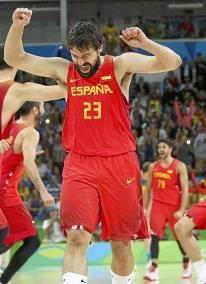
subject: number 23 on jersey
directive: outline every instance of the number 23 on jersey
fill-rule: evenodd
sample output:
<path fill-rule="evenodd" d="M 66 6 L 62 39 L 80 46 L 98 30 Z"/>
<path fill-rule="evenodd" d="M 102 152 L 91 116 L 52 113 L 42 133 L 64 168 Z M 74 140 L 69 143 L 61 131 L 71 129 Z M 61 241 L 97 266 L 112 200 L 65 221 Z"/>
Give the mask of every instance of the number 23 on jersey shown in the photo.
<path fill-rule="evenodd" d="M 101 102 L 83 102 L 84 108 L 84 119 L 87 120 L 96 119 L 94 120 L 101 119 L 102 115 L 102 111 Z"/>

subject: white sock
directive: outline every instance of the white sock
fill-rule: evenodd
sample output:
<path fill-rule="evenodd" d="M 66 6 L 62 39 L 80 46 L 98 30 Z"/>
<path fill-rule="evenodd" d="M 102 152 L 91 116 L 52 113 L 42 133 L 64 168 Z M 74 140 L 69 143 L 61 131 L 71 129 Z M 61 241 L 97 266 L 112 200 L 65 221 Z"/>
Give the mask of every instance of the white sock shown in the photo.
<path fill-rule="evenodd" d="M 87 276 L 78 274 L 77 273 L 67 272 L 69 273 L 65 273 L 63 276 L 63 284 L 82 284 L 87 283 Z"/>
<path fill-rule="evenodd" d="M 112 282 L 112 284 L 131 284 L 133 280 L 134 276 L 134 270 L 130 275 L 126 276 L 120 276 L 115 273 L 111 270 Z"/>
<path fill-rule="evenodd" d="M 195 269 L 197 273 L 197 277 L 206 277 L 206 264 L 204 260 L 203 259 L 195 262 L 193 262 L 193 264 Z"/>

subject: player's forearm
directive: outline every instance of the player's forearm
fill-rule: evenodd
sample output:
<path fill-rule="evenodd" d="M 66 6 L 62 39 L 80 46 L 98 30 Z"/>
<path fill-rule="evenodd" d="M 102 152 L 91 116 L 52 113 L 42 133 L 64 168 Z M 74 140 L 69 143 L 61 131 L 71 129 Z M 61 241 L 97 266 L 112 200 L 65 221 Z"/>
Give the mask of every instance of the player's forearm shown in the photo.
<path fill-rule="evenodd" d="M 45 187 L 43 182 L 42 181 L 40 176 L 38 170 L 34 161 L 29 161 L 24 163 L 25 169 L 29 177 L 36 188 L 39 191 L 40 195 L 46 191 L 47 191 Z"/>
<path fill-rule="evenodd" d="M 147 51 L 156 56 L 157 60 L 166 68 L 164 69 L 169 69 L 173 70 L 178 68 L 181 65 L 182 61 L 180 57 L 180 56 L 170 49 L 153 41 L 149 39 L 148 39 L 143 47 L 143 49 Z"/>
<path fill-rule="evenodd" d="M 182 195 L 181 202 L 179 210 L 184 211 L 186 207 L 188 200 L 188 189 L 184 189 L 183 191 L 182 189 Z"/>
<path fill-rule="evenodd" d="M 17 67 L 18 69 L 18 62 L 22 59 L 25 54 L 22 43 L 22 39 L 24 28 L 20 27 L 15 27 L 17 26 L 12 25 L 7 36 L 7 38 L 5 44 L 4 55 L 4 59 L 6 62 L 8 64 L 14 67 Z"/>
<path fill-rule="evenodd" d="M 144 202 L 144 206 L 145 210 L 149 211 L 151 210 L 152 198 L 152 191 L 151 189 L 147 187 L 146 190 L 145 198 Z"/>

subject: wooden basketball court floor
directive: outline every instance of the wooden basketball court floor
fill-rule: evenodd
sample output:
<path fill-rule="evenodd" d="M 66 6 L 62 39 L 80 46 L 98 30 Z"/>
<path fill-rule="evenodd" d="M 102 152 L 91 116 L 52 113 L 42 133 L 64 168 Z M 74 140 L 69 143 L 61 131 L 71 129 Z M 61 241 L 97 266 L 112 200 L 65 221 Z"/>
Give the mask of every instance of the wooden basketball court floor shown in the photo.
<path fill-rule="evenodd" d="M 61 267 L 58 268 L 54 267 L 43 268 L 39 267 L 31 271 L 22 271 L 18 272 L 15 276 L 10 282 L 10 284 L 62 284 Z M 143 275 L 145 270 L 144 265 L 137 265 L 137 275 L 134 284 L 195 284 L 195 275 L 192 280 L 182 280 L 181 275 L 181 264 L 172 263 L 170 264 L 163 264 L 159 265 L 160 275 L 160 282 L 155 281 L 151 282 L 143 280 Z M 99 266 L 89 265 L 89 271 L 88 284 L 111 284 L 111 280 L 108 266 L 98 265 Z M 193 275 L 195 274 L 193 270 Z"/>

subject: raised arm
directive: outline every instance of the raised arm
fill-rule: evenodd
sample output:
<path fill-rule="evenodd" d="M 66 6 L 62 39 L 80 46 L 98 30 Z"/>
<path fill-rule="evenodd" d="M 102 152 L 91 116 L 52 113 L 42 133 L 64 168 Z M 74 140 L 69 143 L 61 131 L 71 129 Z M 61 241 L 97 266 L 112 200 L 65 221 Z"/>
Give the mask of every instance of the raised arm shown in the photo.
<path fill-rule="evenodd" d="M 54 205 L 54 201 L 53 197 L 49 194 L 42 181 L 35 163 L 36 152 L 36 148 L 39 141 L 39 133 L 34 129 L 30 127 L 24 129 L 24 136 L 22 144 L 22 151 L 24 159 L 24 163 L 25 169 L 28 175 L 32 182 L 35 186 L 39 193 L 43 202 L 46 207 Z"/>
<path fill-rule="evenodd" d="M 66 82 L 67 71 L 69 65 L 69 61 L 58 57 L 50 58 L 46 58 L 33 55 L 25 52 L 22 43 L 22 38 L 25 26 L 29 24 L 32 15 L 32 11 L 26 8 L 19 8 L 14 11 L 12 19 L 13 19 L 13 23 L 10 29 L 6 40 L 4 54 L 6 63 L 18 69 L 34 74 L 41 76 L 48 77 L 55 79 L 58 79 L 63 82 Z"/>
<path fill-rule="evenodd" d="M 149 56 L 143 55 L 136 53 L 125 53 L 116 58 L 116 59 L 120 69 L 122 65 L 122 68 L 125 73 L 152 73 L 163 72 L 177 69 L 180 65 L 182 61 L 181 60 L 180 56 L 170 49 L 151 40 L 146 37 L 142 30 L 136 27 L 131 27 L 122 31 L 122 33 L 120 36 L 121 39 L 130 46 L 143 49 L 149 52 L 155 56 Z"/>

